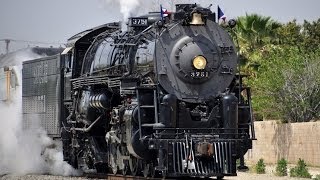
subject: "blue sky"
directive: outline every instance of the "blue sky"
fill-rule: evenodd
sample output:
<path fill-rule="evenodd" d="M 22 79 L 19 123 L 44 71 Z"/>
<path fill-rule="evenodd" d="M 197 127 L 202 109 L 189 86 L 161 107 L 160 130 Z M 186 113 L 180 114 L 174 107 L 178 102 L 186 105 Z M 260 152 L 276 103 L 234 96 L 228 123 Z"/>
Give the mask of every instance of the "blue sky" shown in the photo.
<path fill-rule="evenodd" d="M 119 6 L 111 0 L 1 0 L 0 5 L 0 39 L 9 38 L 20 40 L 63 43 L 71 36 L 76 33 L 89 28 L 112 21 L 119 21 L 122 17 Z M 202 0 L 195 1 L 189 0 L 141 0 L 137 10 L 134 10 L 135 13 L 145 11 L 151 7 L 153 11 L 158 7 L 160 3 L 164 6 L 169 6 L 167 2 L 180 2 L 184 3 L 195 2 L 206 6 L 213 3 L 212 10 L 215 10 L 217 5 L 221 7 L 227 18 L 234 18 L 241 15 L 245 15 L 245 13 L 257 13 L 262 15 L 269 16 L 278 21 L 285 22 L 295 19 L 302 23 L 304 19 L 311 21 L 320 18 L 320 0 L 307 0 L 303 1 L 299 0 L 218 0 L 214 1 Z M 0 41 L 0 54 L 4 52 L 4 42 Z M 12 42 L 12 49 L 20 44 Z"/>

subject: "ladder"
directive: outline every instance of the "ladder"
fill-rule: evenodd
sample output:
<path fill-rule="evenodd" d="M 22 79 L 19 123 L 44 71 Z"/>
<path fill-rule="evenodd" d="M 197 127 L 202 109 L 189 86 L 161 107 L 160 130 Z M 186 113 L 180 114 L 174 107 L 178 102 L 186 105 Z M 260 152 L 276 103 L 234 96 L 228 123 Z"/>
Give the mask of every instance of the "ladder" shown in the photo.
<path fill-rule="evenodd" d="M 155 85 L 152 85 L 150 86 L 137 87 L 136 89 L 137 101 L 138 115 L 139 129 L 140 141 L 142 138 L 142 127 L 153 127 L 159 123 L 158 114 L 158 108 L 157 89 Z M 141 119 L 141 109 L 154 109 L 154 117 L 155 123 L 151 124 L 142 124 Z M 150 105 L 141 104 L 140 100 L 140 91 L 153 91 L 153 103 Z"/>
<path fill-rule="evenodd" d="M 255 140 L 256 139 L 255 135 L 253 115 L 251 99 L 251 89 L 248 87 L 243 87 L 242 89 L 246 91 L 247 101 L 245 104 L 239 104 L 238 108 L 241 109 L 248 109 L 250 114 L 248 123 L 242 125 L 248 125 L 250 128 L 251 139 Z"/>

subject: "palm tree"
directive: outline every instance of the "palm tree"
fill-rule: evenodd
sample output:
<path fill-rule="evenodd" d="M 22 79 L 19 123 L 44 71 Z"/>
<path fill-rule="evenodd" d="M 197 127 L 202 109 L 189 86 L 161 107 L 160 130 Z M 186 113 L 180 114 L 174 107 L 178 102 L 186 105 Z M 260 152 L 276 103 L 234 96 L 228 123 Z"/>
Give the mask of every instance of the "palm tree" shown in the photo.
<path fill-rule="evenodd" d="M 256 67 L 257 64 L 259 64 L 259 58 L 264 51 L 267 45 L 272 44 L 276 42 L 276 34 L 278 28 L 281 27 L 281 24 L 277 22 L 272 20 L 271 17 L 262 16 L 257 14 L 246 14 L 245 16 L 241 16 L 237 18 L 237 25 L 233 32 L 233 36 L 235 39 L 239 47 L 239 51 L 242 62 L 245 66 L 245 68 Z"/>
<path fill-rule="evenodd" d="M 239 43 L 239 47 L 241 45 L 247 48 L 251 51 L 255 50 L 255 48 L 259 48 L 262 46 L 267 43 L 271 43 L 273 38 L 275 38 L 276 34 L 276 29 L 282 26 L 281 25 L 281 24 L 272 20 L 271 17 L 267 17 L 255 14 L 249 14 L 251 15 L 246 14 L 246 16 L 242 16 L 238 17 L 237 22 L 237 28 L 236 26 L 235 32 L 238 38 Z"/>

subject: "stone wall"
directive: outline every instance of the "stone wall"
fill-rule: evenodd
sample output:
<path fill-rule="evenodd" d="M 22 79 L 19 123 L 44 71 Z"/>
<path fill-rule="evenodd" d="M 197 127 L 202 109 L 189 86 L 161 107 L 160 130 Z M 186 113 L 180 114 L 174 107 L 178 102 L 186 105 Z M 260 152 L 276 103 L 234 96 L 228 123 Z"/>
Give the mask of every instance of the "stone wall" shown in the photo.
<path fill-rule="evenodd" d="M 278 159 L 285 158 L 289 163 L 296 164 L 299 158 L 303 159 L 308 165 L 315 166 L 320 166 L 320 122 L 295 123 L 281 124 L 277 123 L 277 121 L 263 121 L 259 122 L 255 122 L 255 128 L 256 136 L 257 140 L 253 142 L 253 149 L 248 151 L 245 157 L 246 161 L 250 163 L 256 163 L 262 157 L 266 163 L 276 163 Z"/>

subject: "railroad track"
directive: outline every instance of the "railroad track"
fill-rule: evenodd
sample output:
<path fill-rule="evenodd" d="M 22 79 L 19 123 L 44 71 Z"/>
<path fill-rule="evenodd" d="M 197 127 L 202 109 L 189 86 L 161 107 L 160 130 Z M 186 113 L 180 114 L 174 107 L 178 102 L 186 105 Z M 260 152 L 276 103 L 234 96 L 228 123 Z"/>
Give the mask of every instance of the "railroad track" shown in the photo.
<path fill-rule="evenodd" d="M 125 175 L 127 176 L 119 175 L 107 174 L 91 173 L 87 173 L 89 174 L 85 174 L 82 176 L 86 178 L 99 179 L 116 180 L 163 180 L 164 178 L 157 178 L 147 177 L 135 176 Z M 195 178 L 189 177 L 187 179 L 198 180 L 202 180 L 211 179 L 209 178 Z M 186 177 L 182 178 L 165 178 L 167 180 L 180 180 L 185 179 L 187 178 Z"/>
<path fill-rule="evenodd" d="M 163 178 L 155 178 L 147 177 L 135 176 L 125 175 L 127 176 L 119 175 L 107 174 L 93 173 L 90 173 L 82 175 L 87 178 L 96 178 L 100 179 L 115 180 L 148 180 L 146 179 L 151 180 L 151 179 L 154 180 L 160 180 Z"/>
<path fill-rule="evenodd" d="M 60 179 L 64 179 L 68 180 L 75 179 L 97 179 L 116 180 L 163 180 L 164 178 L 155 178 L 147 177 L 147 178 L 139 176 L 133 176 L 129 175 L 125 176 L 119 174 L 117 175 L 109 174 L 89 173 L 85 173 L 81 176 L 71 177 L 62 176 L 46 175 L 36 174 L 20 175 L 0 174 L 0 180 L 3 178 L 7 180 L 25 179 L 28 180 L 28 179 L 33 180 L 40 180 L 44 179 L 48 180 L 53 179 L 53 180 Z M 210 178 L 196 178 L 186 177 L 182 177 L 180 178 L 165 178 L 167 180 L 182 180 L 186 179 L 199 180 L 205 180 L 209 179 L 214 180 Z"/>

